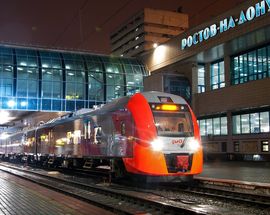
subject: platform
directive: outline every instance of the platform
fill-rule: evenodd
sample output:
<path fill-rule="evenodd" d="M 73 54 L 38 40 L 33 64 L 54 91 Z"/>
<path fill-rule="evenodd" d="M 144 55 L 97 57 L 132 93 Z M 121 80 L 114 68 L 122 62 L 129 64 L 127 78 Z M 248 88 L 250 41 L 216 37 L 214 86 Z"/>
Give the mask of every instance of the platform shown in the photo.
<path fill-rule="evenodd" d="M 8 174 L 0 171 L 0 215 L 42 215 L 84 215 L 88 214 L 95 215 L 109 215 L 114 214 L 105 210 L 73 198 L 54 191 L 43 187 L 33 183 Z"/>
<path fill-rule="evenodd" d="M 229 161 L 225 162 L 217 161 L 211 161 L 213 162 L 207 161 L 209 162 L 204 163 L 204 168 L 202 173 L 198 175 L 198 177 L 202 177 L 220 179 L 225 179 L 241 181 L 249 182 L 262 183 L 268 183 L 270 186 L 270 162 L 240 162 Z"/>

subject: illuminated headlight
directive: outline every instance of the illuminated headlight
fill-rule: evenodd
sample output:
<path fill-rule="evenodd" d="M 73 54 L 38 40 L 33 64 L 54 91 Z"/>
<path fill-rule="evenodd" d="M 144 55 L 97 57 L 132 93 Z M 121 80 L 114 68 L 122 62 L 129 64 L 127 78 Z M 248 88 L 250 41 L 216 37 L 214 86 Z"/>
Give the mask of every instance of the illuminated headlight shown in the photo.
<path fill-rule="evenodd" d="M 189 146 L 191 150 L 195 152 L 196 151 L 200 148 L 200 144 L 198 140 L 193 139 L 189 142 Z"/>
<path fill-rule="evenodd" d="M 159 139 L 155 139 L 155 140 L 151 142 L 152 147 L 154 151 L 161 151 L 163 149 L 163 145 L 164 145 L 162 141 Z"/>

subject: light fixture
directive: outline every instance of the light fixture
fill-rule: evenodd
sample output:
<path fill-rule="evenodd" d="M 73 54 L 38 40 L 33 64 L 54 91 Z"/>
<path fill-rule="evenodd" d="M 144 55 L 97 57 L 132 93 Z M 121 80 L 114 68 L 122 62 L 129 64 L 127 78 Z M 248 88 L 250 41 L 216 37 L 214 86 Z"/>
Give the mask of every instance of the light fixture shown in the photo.
<path fill-rule="evenodd" d="M 157 42 L 156 44 L 155 42 L 153 45 L 153 48 L 157 48 L 158 46 Z"/>
<path fill-rule="evenodd" d="M 27 63 L 23 62 L 21 62 L 20 65 L 23 66 L 27 66 Z"/>
<path fill-rule="evenodd" d="M 17 103 L 13 100 L 9 100 L 7 104 L 9 106 L 7 107 L 13 108 L 16 104 Z"/>
<path fill-rule="evenodd" d="M 154 151 L 161 151 L 163 149 L 164 145 L 164 144 L 160 139 L 156 139 L 152 141 L 151 144 Z"/>
<path fill-rule="evenodd" d="M 23 101 L 19 104 L 23 107 L 27 106 L 27 102 L 25 101 Z"/>
<path fill-rule="evenodd" d="M 200 145 L 199 141 L 195 139 L 191 139 L 188 143 L 190 149 L 194 152 L 198 151 L 200 147 Z"/>

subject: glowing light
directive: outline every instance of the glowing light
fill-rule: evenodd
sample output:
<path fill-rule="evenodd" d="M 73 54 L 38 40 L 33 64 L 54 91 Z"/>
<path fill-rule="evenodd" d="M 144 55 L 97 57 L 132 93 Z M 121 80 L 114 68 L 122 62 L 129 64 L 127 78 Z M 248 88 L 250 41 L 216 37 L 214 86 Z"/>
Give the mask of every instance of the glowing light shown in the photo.
<path fill-rule="evenodd" d="M 195 152 L 200 148 L 200 144 L 198 140 L 192 139 L 188 144 L 190 149 Z"/>
<path fill-rule="evenodd" d="M 21 62 L 20 65 L 23 66 L 27 66 L 27 63 L 23 62 Z"/>
<path fill-rule="evenodd" d="M 165 61 L 165 59 L 167 52 L 168 47 L 167 47 L 164 45 L 160 45 L 154 49 L 153 56 L 153 62 L 156 66 L 156 64 L 160 64 Z"/>
<path fill-rule="evenodd" d="M 138 49 L 139 47 L 139 45 L 135 46 L 135 49 Z"/>
<path fill-rule="evenodd" d="M 157 42 L 156 44 L 155 42 L 153 45 L 153 48 L 157 48 L 158 46 Z"/>
<path fill-rule="evenodd" d="M 9 100 L 7 104 L 9 108 L 10 106 L 11 108 L 15 106 L 16 104 L 16 102 L 12 100 L 11 100 L 10 101 Z"/>
<path fill-rule="evenodd" d="M 163 149 L 164 143 L 159 139 L 155 139 L 155 140 L 151 142 L 151 145 L 154 151 L 161 151 Z"/>
<path fill-rule="evenodd" d="M 162 110 L 167 111 L 175 111 L 179 110 L 179 107 L 177 105 L 163 104 L 161 107 Z"/>
<path fill-rule="evenodd" d="M 111 68 L 107 68 L 107 72 L 112 72 L 112 69 Z"/>
<path fill-rule="evenodd" d="M 5 131 L 4 134 L 3 132 L 0 136 L 0 139 L 3 140 L 7 139 L 9 136 Z"/>
<path fill-rule="evenodd" d="M 26 107 L 28 103 L 25 101 L 23 101 L 19 104 L 23 107 Z"/>

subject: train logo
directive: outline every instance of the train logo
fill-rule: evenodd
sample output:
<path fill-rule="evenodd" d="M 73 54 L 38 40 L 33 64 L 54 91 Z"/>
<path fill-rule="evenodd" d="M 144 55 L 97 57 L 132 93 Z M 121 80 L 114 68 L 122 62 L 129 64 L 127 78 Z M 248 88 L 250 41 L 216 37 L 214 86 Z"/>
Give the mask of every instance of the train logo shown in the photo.
<path fill-rule="evenodd" d="M 184 139 L 173 139 L 172 142 L 173 145 L 180 145 L 181 149 L 184 145 Z"/>

